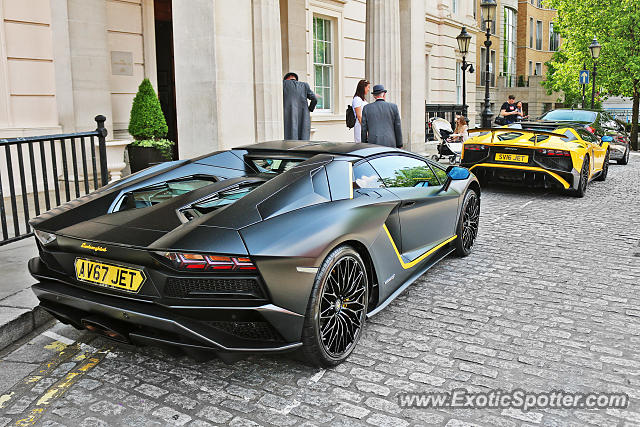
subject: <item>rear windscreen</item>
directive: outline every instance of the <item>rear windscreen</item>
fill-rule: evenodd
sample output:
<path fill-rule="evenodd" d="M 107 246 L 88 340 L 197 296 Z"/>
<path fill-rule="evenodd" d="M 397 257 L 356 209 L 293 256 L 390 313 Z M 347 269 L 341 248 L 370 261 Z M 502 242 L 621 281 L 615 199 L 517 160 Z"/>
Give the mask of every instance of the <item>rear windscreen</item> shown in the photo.
<path fill-rule="evenodd" d="M 133 209 L 137 209 L 151 206 L 173 198 L 205 186 L 212 184 L 217 181 L 213 178 L 204 178 L 200 177 L 166 182 L 157 185 L 141 188 L 125 194 L 124 199 L 117 211 L 123 211 Z"/>
<path fill-rule="evenodd" d="M 246 157 L 246 160 L 253 165 L 259 172 L 264 173 L 280 174 L 294 167 L 307 159 L 285 158 L 256 157 L 252 156 L 250 157 Z"/>
<path fill-rule="evenodd" d="M 541 120 L 554 121 L 573 121 L 591 123 L 595 121 L 597 116 L 597 112 L 578 110 L 554 110 L 547 113 L 541 117 Z"/>

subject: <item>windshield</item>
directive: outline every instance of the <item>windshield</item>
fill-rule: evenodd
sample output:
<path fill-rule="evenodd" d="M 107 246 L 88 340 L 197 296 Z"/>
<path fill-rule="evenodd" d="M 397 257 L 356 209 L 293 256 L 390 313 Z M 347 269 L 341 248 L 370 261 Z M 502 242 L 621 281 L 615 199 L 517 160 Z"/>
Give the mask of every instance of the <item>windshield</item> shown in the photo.
<path fill-rule="evenodd" d="M 580 110 L 554 110 L 544 114 L 541 118 L 541 120 L 550 121 L 573 121 L 591 123 L 595 121 L 597 116 L 596 112 Z"/>

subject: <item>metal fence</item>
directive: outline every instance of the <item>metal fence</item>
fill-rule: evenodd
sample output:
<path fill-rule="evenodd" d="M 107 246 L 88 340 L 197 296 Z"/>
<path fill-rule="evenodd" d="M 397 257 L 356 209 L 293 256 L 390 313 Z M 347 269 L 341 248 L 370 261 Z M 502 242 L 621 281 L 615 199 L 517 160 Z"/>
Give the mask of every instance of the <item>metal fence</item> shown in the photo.
<path fill-rule="evenodd" d="M 5 139 L 0 139 L 0 164 L 0 191 L 0 221 L 1 233 L 0 246 L 25 238 L 32 235 L 29 219 L 62 203 L 79 197 L 107 184 L 108 176 L 105 139 L 108 131 L 104 127 L 106 118 L 101 115 L 95 117 L 97 124 L 96 130 L 88 132 Z"/>
<path fill-rule="evenodd" d="M 452 124 L 452 128 L 455 129 L 455 116 L 460 115 L 467 116 L 468 109 L 468 105 L 438 104 L 425 104 L 425 111 L 426 141 L 434 140 L 434 135 L 430 125 L 430 120 L 434 117 L 439 117 L 444 118 Z"/>

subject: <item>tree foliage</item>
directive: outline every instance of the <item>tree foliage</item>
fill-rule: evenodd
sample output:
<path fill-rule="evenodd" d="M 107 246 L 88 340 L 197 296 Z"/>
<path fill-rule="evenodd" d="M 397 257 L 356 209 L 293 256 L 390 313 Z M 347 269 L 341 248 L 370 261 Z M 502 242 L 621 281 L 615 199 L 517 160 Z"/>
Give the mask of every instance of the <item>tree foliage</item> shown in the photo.
<path fill-rule="evenodd" d="M 561 48 L 549 63 L 549 71 L 544 85 L 548 90 L 564 92 L 569 104 L 581 98 L 581 88 L 578 82 L 578 71 L 586 64 L 588 69 L 592 69 L 593 63 L 588 47 L 595 36 L 602 46 L 601 54 L 597 61 L 596 91 L 611 96 L 634 97 L 634 133 L 631 138 L 637 142 L 638 101 L 640 97 L 640 0 L 547 0 L 546 4 L 558 10 L 558 17 L 553 29 L 559 32 L 562 38 Z M 589 87 L 587 98 L 591 95 Z"/>
<path fill-rule="evenodd" d="M 164 115 L 158 98 L 149 80 L 145 78 L 140 85 L 132 105 L 128 130 L 136 141 L 147 140 L 155 140 L 164 138 L 167 135 L 168 129 Z"/>

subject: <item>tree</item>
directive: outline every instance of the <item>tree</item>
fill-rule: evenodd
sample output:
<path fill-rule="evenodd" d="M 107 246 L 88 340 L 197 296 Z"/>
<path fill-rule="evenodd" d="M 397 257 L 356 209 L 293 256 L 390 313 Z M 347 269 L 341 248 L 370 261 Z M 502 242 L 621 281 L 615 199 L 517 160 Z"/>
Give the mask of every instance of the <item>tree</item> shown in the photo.
<path fill-rule="evenodd" d="M 638 150 L 638 120 L 640 100 L 640 2 L 636 0 L 548 0 L 547 5 L 558 10 L 558 19 L 554 26 L 563 39 L 560 51 L 551 61 L 545 85 L 550 90 L 563 90 L 570 100 L 575 100 L 576 93 L 580 93 L 578 81 L 578 72 L 586 63 L 588 68 L 592 68 L 593 62 L 588 47 L 593 37 L 597 38 L 602 47 L 596 81 L 598 92 L 614 96 L 632 97 L 633 101 L 631 142 L 634 150 Z"/>
<path fill-rule="evenodd" d="M 163 114 L 159 100 L 149 80 L 145 78 L 140 85 L 137 93 L 134 99 L 130 113 L 130 118 L 128 130 L 136 141 L 144 140 L 161 139 L 167 135 L 168 129 L 165 118 Z"/>

